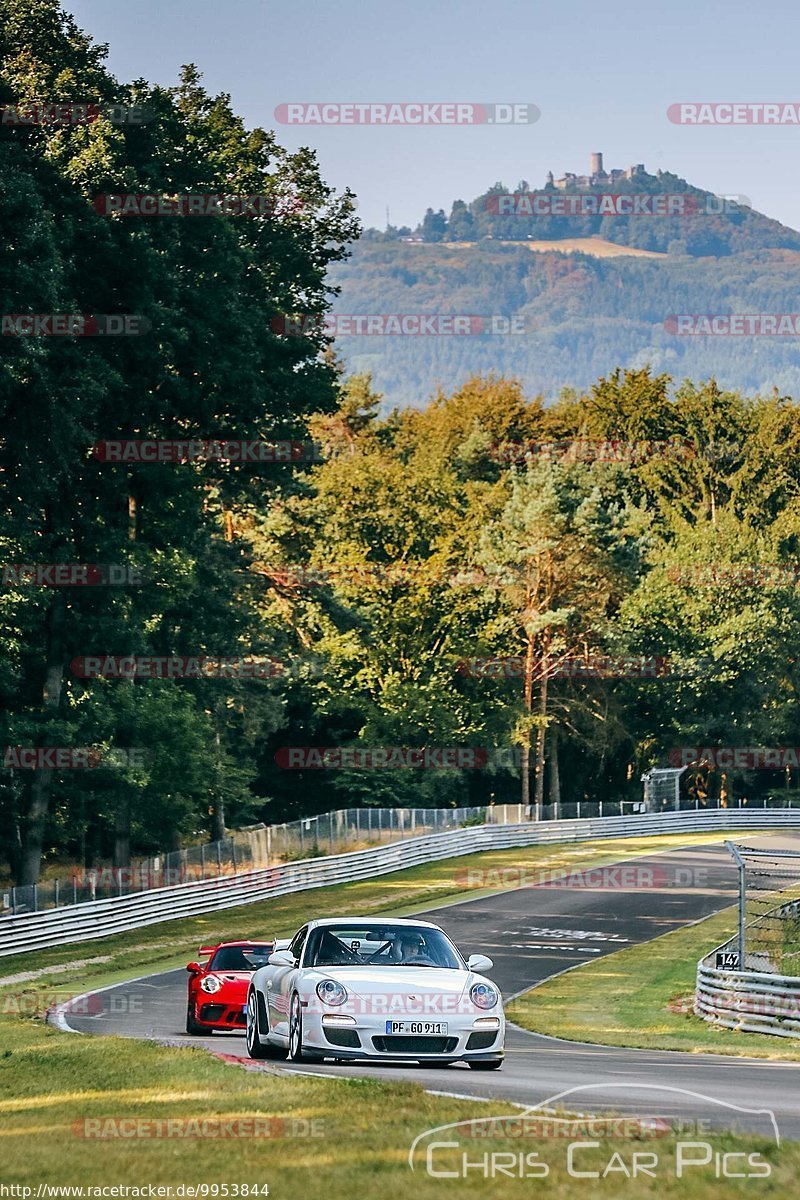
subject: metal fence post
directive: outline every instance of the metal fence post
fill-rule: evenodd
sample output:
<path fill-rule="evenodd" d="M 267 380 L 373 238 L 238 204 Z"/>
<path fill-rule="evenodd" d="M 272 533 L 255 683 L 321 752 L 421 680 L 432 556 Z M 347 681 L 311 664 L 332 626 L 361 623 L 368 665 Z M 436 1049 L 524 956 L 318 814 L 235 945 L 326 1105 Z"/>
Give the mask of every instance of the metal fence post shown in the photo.
<path fill-rule="evenodd" d="M 55 907 L 58 908 L 59 906 L 59 880 L 58 877 L 55 881 L 55 897 L 54 895 L 55 903 Z"/>
<path fill-rule="evenodd" d="M 235 837 L 231 836 L 231 848 L 232 856 L 233 870 L 234 876 L 237 872 L 237 867 L 236 848 Z"/>
<path fill-rule="evenodd" d="M 205 880 L 205 844 L 201 844 L 200 850 L 201 864 L 201 879 Z"/>
<path fill-rule="evenodd" d="M 739 969 L 742 971 L 746 970 L 745 952 L 746 948 L 746 867 L 738 848 L 732 841 L 726 841 L 726 846 L 733 858 L 738 868 L 739 884 L 739 904 L 738 927 L 739 957 Z"/>
<path fill-rule="evenodd" d="M 38 911 L 38 884 L 34 882 L 33 887 L 33 911 L 36 912 Z"/>

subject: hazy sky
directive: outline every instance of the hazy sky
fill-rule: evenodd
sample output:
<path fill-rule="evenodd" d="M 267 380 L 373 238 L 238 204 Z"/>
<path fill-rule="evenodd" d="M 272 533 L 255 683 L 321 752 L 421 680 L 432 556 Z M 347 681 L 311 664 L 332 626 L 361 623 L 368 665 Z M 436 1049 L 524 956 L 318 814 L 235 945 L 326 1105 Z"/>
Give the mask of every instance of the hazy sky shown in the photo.
<path fill-rule="evenodd" d="M 364 223 L 384 227 L 387 205 L 393 224 L 416 224 L 428 205 L 448 211 L 454 198 L 472 199 L 493 182 L 543 184 L 546 170 L 586 172 L 590 151 L 604 151 L 606 169 L 642 161 L 650 171 L 668 169 L 713 192 L 746 195 L 757 209 L 800 228 L 798 191 L 800 126 L 688 127 L 669 123 L 665 109 L 676 101 L 800 101 L 797 61 L 800 7 L 790 0 L 758 5 L 742 0 L 703 6 L 692 0 L 655 4 L 634 0 L 542 2 L 535 0 L 404 0 L 308 0 L 300 4 L 269 0 L 139 0 L 129 4 L 95 0 L 66 0 L 66 7 L 96 40 L 110 43 L 109 68 L 124 81 L 141 76 L 163 84 L 175 83 L 181 64 L 192 61 L 202 69 L 208 90 L 231 92 L 234 108 L 252 125 L 275 127 L 284 146 L 309 145 L 317 150 L 324 178 L 336 186 L 354 188 Z M 274 109 L 283 102 L 351 101 L 523 101 L 538 105 L 543 117 L 534 125 L 445 127 L 275 126 Z"/>

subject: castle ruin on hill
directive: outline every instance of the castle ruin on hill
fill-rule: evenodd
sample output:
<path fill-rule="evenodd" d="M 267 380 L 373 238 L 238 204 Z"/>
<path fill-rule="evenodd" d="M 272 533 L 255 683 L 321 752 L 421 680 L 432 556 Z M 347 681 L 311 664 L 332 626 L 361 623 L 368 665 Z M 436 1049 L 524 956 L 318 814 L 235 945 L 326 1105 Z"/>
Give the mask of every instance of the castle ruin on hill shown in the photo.
<path fill-rule="evenodd" d="M 590 156 L 590 175 L 577 175 L 573 173 L 567 173 L 559 179 L 554 179 L 553 172 L 549 171 L 547 175 L 547 186 L 562 190 L 567 190 L 573 188 L 585 188 L 615 183 L 624 180 L 628 181 L 638 176 L 647 174 L 644 164 L 636 164 L 624 169 L 613 168 L 610 173 L 604 170 L 602 152 L 593 152 Z"/>

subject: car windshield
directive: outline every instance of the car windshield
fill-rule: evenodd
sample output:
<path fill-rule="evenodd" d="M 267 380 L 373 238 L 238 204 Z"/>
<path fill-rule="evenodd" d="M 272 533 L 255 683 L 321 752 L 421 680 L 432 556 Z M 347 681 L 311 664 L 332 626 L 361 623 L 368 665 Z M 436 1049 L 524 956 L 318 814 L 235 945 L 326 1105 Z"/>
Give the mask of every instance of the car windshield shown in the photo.
<path fill-rule="evenodd" d="M 232 971 L 251 972 L 267 964 L 271 950 L 271 946 L 224 946 L 217 950 L 211 962 L 209 969 L 215 971 Z"/>
<path fill-rule="evenodd" d="M 381 925 L 363 926 L 348 924 L 317 927 L 311 933 L 304 965 L 312 967 L 329 966 L 358 966 L 363 965 L 392 967 L 409 966 L 464 969 L 464 965 L 453 946 L 441 931 L 421 926 Z"/>

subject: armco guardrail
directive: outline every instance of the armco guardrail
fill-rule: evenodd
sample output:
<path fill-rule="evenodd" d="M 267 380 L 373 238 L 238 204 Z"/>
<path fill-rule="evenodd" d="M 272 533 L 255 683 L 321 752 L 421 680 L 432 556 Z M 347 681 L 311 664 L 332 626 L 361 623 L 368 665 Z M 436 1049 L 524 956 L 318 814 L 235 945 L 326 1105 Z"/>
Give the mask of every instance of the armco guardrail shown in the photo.
<path fill-rule="evenodd" d="M 55 945 L 79 943 L 174 919 L 216 911 L 290 893 L 384 875 L 427 862 L 475 853 L 483 850 L 660 833 L 722 831 L 799 826 L 800 815 L 789 809 L 751 811 L 727 810 L 708 812 L 685 812 L 530 823 L 519 825 L 485 825 L 411 839 L 395 844 L 292 863 L 212 880 L 198 881 L 72 907 L 4 918 L 0 957 Z"/>
<path fill-rule="evenodd" d="M 745 1032 L 766 1033 L 786 1037 L 800 1038 L 800 978 L 755 971 L 740 971 L 720 970 L 711 965 L 717 953 L 732 946 L 735 939 L 731 939 L 702 959 L 698 965 L 694 1008 L 697 1015 L 716 1025 Z"/>

